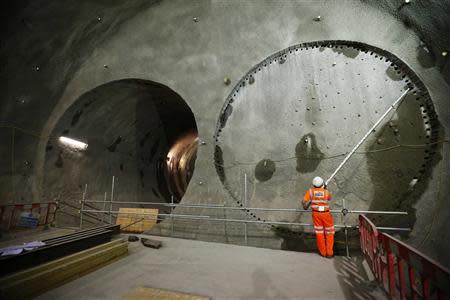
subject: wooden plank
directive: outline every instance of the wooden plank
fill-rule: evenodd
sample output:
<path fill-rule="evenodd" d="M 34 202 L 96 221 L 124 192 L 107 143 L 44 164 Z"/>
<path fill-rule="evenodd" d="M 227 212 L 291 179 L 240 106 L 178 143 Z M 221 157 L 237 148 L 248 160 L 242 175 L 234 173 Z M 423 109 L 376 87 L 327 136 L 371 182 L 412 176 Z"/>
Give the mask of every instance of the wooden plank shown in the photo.
<path fill-rule="evenodd" d="M 125 232 L 141 233 L 145 231 L 150 230 L 156 223 L 156 219 L 158 215 L 158 209 L 136 208 L 119 208 L 119 213 L 115 223 L 121 225 L 121 230 Z"/>
<path fill-rule="evenodd" d="M 0 278 L 0 286 L 4 286 L 10 283 L 33 275 L 58 266 L 83 257 L 91 254 L 111 247 L 111 246 L 123 243 L 125 241 L 122 239 L 118 239 L 116 240 L 102 244 L 98 246 L 90 248 L 86 250 L 75 253 L 49 262 L 35 267 L 18 272 L 2 278 Z"/>
<path fill-rule="evenodd" d="M 11 273 L 34 267 L 38 265 L 46 263 L 58 258 L 84 250 L 110 241 L 113 231 L 111 230 L 104 230 L 104 231 L 76 238 L 72 237 L 68 240 L 66 240 L 57 244 L 46 245 L 42 247 L 29 251 L 24 252 L 18 255 L 5 257 L 4 259 L 0 259 L 0 275 L 5 276 Z M 121 227 L 118 224 L 117 227 Z"/>
<path fill-rule="evenodd" d="M 23 278 L 12 283 L 9 285 L 17 285 L 23 282 L 33 280 L 44 275 L 46 280 L 51 280 L 54 275 L 58 276 L 62 276 L 66 271 L 70 273 L 75 272 L 75 274 L 77 270 L 81 270 L 86 266 L 82 264 L 94 265 L 102 259 L 101 255 L 109 256 L 112 252 L 114 255 L 116 249 L 121 249 L 128 244 L 123 242 L 116 245 L 113 245 L 105 249 L 100 250 L 95 252 L 64 263 L 56 266 L 52 268 L 47 268 L 39 272 Z M 66 270 L 70 266 L 74 266 L 74 268 L 70 270 Z"/>
<path fill-rule="evenodd" d="M 120 243 L 116 243 L 106 248 L 101 249 L 74 259 L 70 259 L 65 263 L 55 265 L 54 267 L 45 269 L 40 266 L 37 268 L 42 268 L 42 271 L 9 283 L 9 284 L 0 288 L 0 296 L 5 299 L 35 296 L 48 290 L 91 272 L 120 258 L 127 255 L 128 251 L 128 243 L 122 240 Z"/>
<path fill-rule="evenodd" d="M 142 287 L 138 287 L 123 297 L 122 300 L 139 300 L 143 299 L 162 300 L 209 300 L 212 298 L 208 297 L 202 296 L 185 293 L 154 288 Z"/>

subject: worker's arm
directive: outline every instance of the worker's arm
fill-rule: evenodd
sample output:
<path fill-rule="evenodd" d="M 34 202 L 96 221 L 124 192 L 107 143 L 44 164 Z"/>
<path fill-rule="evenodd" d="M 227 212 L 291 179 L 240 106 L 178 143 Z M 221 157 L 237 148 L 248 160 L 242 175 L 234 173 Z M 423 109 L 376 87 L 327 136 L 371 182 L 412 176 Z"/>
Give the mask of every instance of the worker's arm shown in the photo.
<path fill-rule="evenodd" d="M 309 189 L 305 194 L 303 198 L 302 205 L 303 203 L 303 209 L 307 210 L 309 207 L 311 203 L 310 194 Z"/>

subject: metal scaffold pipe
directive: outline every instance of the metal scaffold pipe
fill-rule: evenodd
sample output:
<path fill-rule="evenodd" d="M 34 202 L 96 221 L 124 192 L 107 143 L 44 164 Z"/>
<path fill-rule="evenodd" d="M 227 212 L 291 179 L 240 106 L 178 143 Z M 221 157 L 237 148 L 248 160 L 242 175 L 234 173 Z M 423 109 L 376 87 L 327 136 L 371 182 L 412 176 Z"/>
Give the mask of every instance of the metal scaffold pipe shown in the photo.
<path fill-rule="evenodd" d="M 126 212 L 112 211 L 111 213 L 115 215 L 123 214 L 132 215 L 148 215 L 149 219 L 164 220 L 163 218 L 159 218 L 158 216 L 169 216 L 173 218 L 177 218 L 195 220 L 215 221 L 224 222 L 250 223 L 254 224 L 283 225 L 291 226 L 310 227 L 314 224 L 304 223 L 284 222 L 276 221 L 263 221 L 255 220 L 235 219 L 213 218 L 208 216 L 198 215 L 191 215 L 163 214 L 147 213 L 143 213 L 135 212 L 137 213 Z M 409 228 L 384 227 L 377 227 L 378 229 L 383 230 L 408 231 L 412 230 Z M 334 227 L 341 228 L 358 228 L 358 225 L 342 225 L 338 224 Z M 103 213 L 108 211 L 94 210 L 84 210 L 84 212 L 99 213 Z"/>
<path fill-rule="evenodd" d="M 151 205 L 156 205 L 172 207 L 197 208 L 214 209 L 237 210 L 269 211 L 290 212 L 310 212 L 310 210 L 297 209 L 293 208 L 271 208 L 249 207 L 227 207 L 223 205 L 208 205 L 186 204 L 179 204 L 152 202 L 137 202 L 117 201 L 113 201 L 112 204 L 128 204 Z M 371 214 L 383 214 L 402 215 L 406 215 L 409 213 L 402 211 L 381 211 L 359 210 L 349 210 L 344 213 Z M 103 201 L 90 200 L 86 200 L 85 203 L 102 203 Z M 343 213 L 342 210 L 330 210 L 331 213 L 339 214 Z"/>
<path fill-rule="evenodd" d="M 410 89 L 408 88 L 387 110 L 377 121 L 364 136 L 356 145 L 347 155 L 341 163 L 328 179 L 324 182 L 326 187 L 329 183 L 341 169 L 349 159 L 356 151 L 361 145 L 382 121 L 391 111 L 391 110 L 395 109 L 397 104 L 399 104 L 404 97 L 409 91 Z"/>

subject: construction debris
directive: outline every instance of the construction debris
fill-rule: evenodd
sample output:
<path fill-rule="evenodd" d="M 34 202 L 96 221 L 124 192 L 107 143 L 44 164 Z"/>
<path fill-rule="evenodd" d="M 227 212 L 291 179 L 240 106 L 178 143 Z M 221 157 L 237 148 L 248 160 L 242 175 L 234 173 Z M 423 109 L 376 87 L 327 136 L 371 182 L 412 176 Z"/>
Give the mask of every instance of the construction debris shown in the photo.
<path fill-rule="evenodd" d="M 4 248 L 0 249 L 1 256 L 16 255 L 20 254 L 24 251 L 30 251 L 35 249 L 47 245 L 43 242 L 39 241 L 35 241 L 31 242 L 25 243 L 23 245 L 19 245 L 11 246 Z"/>
<path fill-rule="evenodd" d="M 152 248 L 159 249 L 161 247 L 162 243 L 161 241 L 154 240 L 145 238 L 141 238 L 141 241 L 144 246 Z"/>
<path fill-rule="evenodd" d="M 139 237 L 133 235 L 129 235 L 128 237 L 128 241 L 130 242 L 134 242 L 139 241 Z"/>

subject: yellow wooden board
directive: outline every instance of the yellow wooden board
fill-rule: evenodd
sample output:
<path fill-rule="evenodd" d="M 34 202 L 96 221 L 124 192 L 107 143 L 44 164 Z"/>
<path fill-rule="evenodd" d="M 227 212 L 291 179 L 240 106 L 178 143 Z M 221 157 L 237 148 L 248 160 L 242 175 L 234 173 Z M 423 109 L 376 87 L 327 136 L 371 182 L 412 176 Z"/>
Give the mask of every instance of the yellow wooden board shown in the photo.
<path fill-rule="evenodd" d="M 29 299 L 68 282 L 94 271 L 127 255 L 128 251 L 128 243 L 123 240 L 115 240 L 71 255 L 60 258 L 24 271 L 19 272 L 3 278 L 0 281 L 0 295 L 1 299 Z"/>
<path fill-rule="evenodd" d="M 121 230 L 125 232 L 141 233 L 149 230 L 156 224 L 158 213 L 158 209 L 136 208 L 119 208 L 119 212 L 118 216 L 116 220 L 116 224 L 121 225 Z"/>
<path fill-rule="evenodd" d="M 212 298 L 207 297 L 177 292 L 159 289 L 153 288 L 142 287 L 138 287 L 123 297 L 122 300 L 164 300 L 209 300 Z"/>

